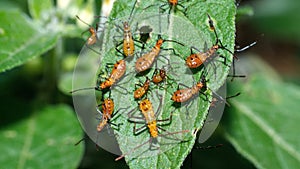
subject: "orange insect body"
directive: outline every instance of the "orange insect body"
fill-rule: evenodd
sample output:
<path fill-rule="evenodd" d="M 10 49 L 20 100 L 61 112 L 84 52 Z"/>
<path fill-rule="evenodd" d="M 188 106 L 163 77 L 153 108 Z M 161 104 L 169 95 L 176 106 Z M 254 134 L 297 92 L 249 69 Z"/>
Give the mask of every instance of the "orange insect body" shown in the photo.
<path fill-rule="evenodd" d="M 88 39 L 87 42 L 88 45 L 92 45 L 96 43 L 98 38 L 97 37 L 97 33 L 95 32 L 97 32 L 95 28 L 91 27 L 90 26 L 89 31 L 91 35 Z"/>
<path fill-rule="evenodd" d="M 134 91 L 134 98 L 137 99 L 138 99 L 145 95 L 149 89 L 150 84 L 150 80 L 147 78 L 143 85 L 139 88 Z"/>
<path fill-rule="evenodd" d="M 89 45 L 93 45 L 97 42 L 98 38 L 97 39 L 97 34 L 98 24 L 95 29 L 94 27 L 93 27 L 81 19 L 80 20 L 79 16 L 76 15 L 77 19 L 84 23 L 85 24 L 89 26 L 88 32 L 89 31 L 91 35 L 90 36 L 87 40 L 87 44 Z M 86 32 L 86 31 L 82 33 L 82 34 Z"/>
<path fill-rule="evenodd" d="M 115 161 L 117 161 L 130 154 L 134 152 L 134 151 L 148 143 L 152 144 L 153 143 L 151 142 L 159 136 L 159 132 L 158 129 L 165 131 L 165 130 L 158 126 L 157 123 L 165 121 L 171 121 L 171 114 L 169 119 L 157 120 L 156 118 L 156 114 L 154 113 L 152 104 L 149 99 L 143 99 L 139 104 L 139 108 L 143 115 L 145 119 L 147 126 L 149 132 L 151 137 L 150 136 L 149 140 L 137 146 L 129 152 L 122 154 L 122 155 L 115 159 Z M 185 133 L 190 132 L 187 130 L 182 130 L 182 131 L 170 133 L 169 131 L 167 134 L 161 136 L 171 135 L 181 133 Z"/>
<path fill-rule="evenodd" d="M 205 52 L 201 52 L 192 54 L 186 59 L 186 65 L 190 68 L 197 68 L 203 64 L 203 63 L 207 63 L 211 61 L 216 57 L 219 56 L 215 54 L 218 49 L 223 49 L 227 51 L 233 55 L 235 58 L 235 56 L 231 51 L 224 47 L 219 38 L 218 37 L 217 33 L 214 26 L 213 21 L 209 15 L 207 13 L 207 15 L 209 19 L 209 25 L 210 29 L 214 32 L 216 39 L 216 43 L 209 49 Z M 191 49 L 191 54 L 192 52 L 192 47 Z"/>
<path fill-rule="evenodd" d="M 209 50 L 205 52 L 201 52 L 192 54 L 188 57 L 187 57 L 186 61 L 186 65 L 190 68 L 196 68 L 202 65 L 203 63 L 208 62 L 215 58 L 214 56 L 213 58 L 213 56 L 218 49 L 219 49 L 219 45 L 213 45 Z"/>
<path fill-rule="evenodd" d="M 145 118 L 149 132 L 152 138 L 157 138 L 158 136 L 158 131 L 156 118 L 154 113 L 152 104 L 149 99 L 145 99 L 140 102 L 139 107 L 142 113 Z"/>
<path fill-rule="evenodd" d="M 152 79 L 153 83 L 157 84 L 161 82 L 165 79 L 166 79 L 167 75 L 166 76 L 166 71 L 164 69 L 160 69 L 159 72 L 160 73 L 158 73 L 154 75 L 153 75 Z"/>
<path fill-rule="evenodd" d="M 141 72 L 146 70 L 150 68 L 150 67 L 153 63 L 156 56 L 157 57 L 159 55 L 161 48 L 162 45 L 164 41 L 163 39 L 159 39 L 156 44 L 151 50 L 150 52 L 145 54 L 137 59 L 136 63 L 135 64 L 135 68 L 137 72 Z"/>
<path fill-rule="evenodd" d="M 178 0 L 170 0 L 168 1 L 171 6 L 176 6 L 178 4 Z"/>
<path fill-rule="evenodd" d="M 134 42 L 130 28 L 129 24 L 127 23 L 129 22 L 124 22 L 123 25 L 124 29 L 123 44 L 123 51 L 125 56 L 133 56 L 135 48 L 134 46 Z"/>
<path fill-rule="evenodd" d="M 109 99 L 105 99 L 102 104 L 102 119 L 98 125 L 97 126 L 97 131 L 99 132 L 106 126 L 108 122 L 111 118 L 111 116 L 114 111 L 114 103 L 112 99 L 108 98 Z"/>
<path fill-rule="evenodd" d="M 179 102 L 181 103 L 185 102 L 189 100 L 199 92 L 202 88 L 206 87 L 206 84 L 202 82 L 199 82 L 191 88 L 181 89 L 174 92 L 172 96 L 172 100 L 175 102 Z"/>
<path fill-rule="evenodd" d="M 120 60 L 118 61 L 114 64 L 114 65 L 113 69 L 108 79 L 106 80 L 102 83 L 101 82 L 100 88 L 103 89 L 110 87 L 114 84 L 119 80 L 120 80 L 123 75 L 125 74 L 126 70 L 126 62 L 124 60 Z"/>

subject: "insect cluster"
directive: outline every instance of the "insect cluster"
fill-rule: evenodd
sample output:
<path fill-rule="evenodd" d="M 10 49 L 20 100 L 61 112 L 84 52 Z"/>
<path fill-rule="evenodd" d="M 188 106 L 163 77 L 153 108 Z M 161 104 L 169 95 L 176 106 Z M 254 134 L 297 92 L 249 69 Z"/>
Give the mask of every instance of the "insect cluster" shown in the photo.
<path fill-rule="evenodd" d="M 181 12 L 185 17 L 187 8 L 176 1 L 169 1 L 158 6 L 152 5 L 145 7 L 135 1 L 132 5 L 128 18 L 111 19 L 114 23 L 107 28 L 94 28 L 88 24 L 91 35 L 88 39 L 86 45 L 87 49 L 97 54 L 100 58 L 96 86 L 76 89 L 71 93 L 90 88 L 101 92 L 101 100 L 97 107 L 101 118 L 95 128 L 96 132 L 102 132 L 107 127 L 113 128 L 117 139 L 128 143 L 126 149 L 121 147 L 122 153 L 116 160 L 130 155 L 131 158 L 152 156 L 168 150 L 175 146 L 189 142 L 197 130 L 193 123 L 200 120 L 195 118 L 202 107 L 200 103 L 212 104 L 212 96 L 219 101 L 227 102 L 209 87 L 209 81 L 208 76 L 209 72 L 216 73 L 217 65 L 215 61 L 221 62 L 226 66 L 230 67 L 226 57 L 217 52 L 221 50 L 234 57 L 234 52 L 227 49 L 220 39 L 212 17 L 207 12 L 207 28 L 216 39 L 211 46 L 202 50 L 194 46 L 206 46 L 207 42 L 186 43 L 182 35 L 173 35 L 177 28 L 184 29 L 184 26 L 190 27 L 189 23 L 184 23 L 183 19 L 173 16 L 172 11 Z M 146 11 L 152 9 L 152 13 L 143 13 L 143 17 L 133 20 L 135 10 Z M 109 32 L 102 42 L 97 34 L 100 31 L 104 33 L 107 29 Z M 194 80 L 193 74 L 201 72 L 200 79 Z M 127 133 L 128 128 L 132 128 L 133 132 L 129 135 L 120 134 Z M 137 27 L 141 27 L 137 34 Z M 186 35 L 186 39 L 193 38 Z M 167 4 L 170 8 L 167 13 Z M 159 9 L 153 14 L 154 9 Z M 203 114 L 204 120 L 207 114 Z M 194 33 L 189 32 L 194 37 Z"/>

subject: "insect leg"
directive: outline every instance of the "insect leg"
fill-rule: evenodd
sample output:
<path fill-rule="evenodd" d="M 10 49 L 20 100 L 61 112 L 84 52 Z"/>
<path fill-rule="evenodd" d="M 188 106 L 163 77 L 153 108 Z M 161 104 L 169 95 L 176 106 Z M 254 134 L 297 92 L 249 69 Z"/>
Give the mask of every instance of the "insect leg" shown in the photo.
<path fill-rule="evenodd" d="M 186 85 L 182 83 L 178 83 L 178 85 L 177 89 L 179 90 L 179 86 L 184 86 L 182 87 L 191 88 Z"/>
<path fill-rule="evenodd" d="M 193 49 L 197 51 L 197 52 L 201 52 L 201 50 L 200 50 L 194 46 L 191 46 L 190 49 L 191 54 L 195 53 L 193 51 Z"/>
<path fill-rule="evenodd" d="M 119 131 L 120 130 L 120 126 L 124 124 L 122 123 L 116 124 L 112 122 L 108 121 L 109 124 L 112 125 L 111 127 L 116 130 Z M 115 128 L 112 127 L 113 125 L 114 127 Z"/>
<path fill-rule="evenodd" d="M 185 16 L 186 14 L 187 8 L 183 5 L 178 3 L 177 6 L 179 6 L 184 10 L 181 10 Z"/>
<path fill-rule="evenodd" d="M 185 130 L 174 132 L 169 132 L 162 128 L 158 126 L 157 126 L 159 129 L 167 133 L 165 134 L 160 134 L 159 136 L 163 137 L 167 139 L 173 140 L 180 141 L 180 143 L 182 143 L 190 141 L 191 140 L 184 140 L 180 139 L 175 136 L 175 138 L 173 137 L 168 137 L 168 135 L 172 135 L 182 133 L 188 133 L 189 131 L 190 130 Z"/>
<path fill-rule="evenodd" d="M 152 136 L 150 139 L 143 143 L 132 149 L 131 151 L 124 154 L 123 154 L 114 160 L 117 161 L 125 157 L 125 156 L 130 154 L 139 148 L 146 144 L 150 142 L 152 142 Z"/>
<path fill-rule="evenodd" d="M 172 120 L 172 116 L 173 112 L 172 111 L 169 117 L 170 118 L 164 119 L 157 120 L 157 122 L 167 122 L 169 123 L 164 123 L 160 125 L 167 125 L 171 124 Z"/>
<path fill-rule="evenodd" d="M 138 135 L 139 134 L 147 129 L 147 124 L 145 124 L 142 126 L 138 128 L 136 128 L 136 123 L 137 125 L 136 121 L 134 124 L 133 131 L 134 135 Z"/>

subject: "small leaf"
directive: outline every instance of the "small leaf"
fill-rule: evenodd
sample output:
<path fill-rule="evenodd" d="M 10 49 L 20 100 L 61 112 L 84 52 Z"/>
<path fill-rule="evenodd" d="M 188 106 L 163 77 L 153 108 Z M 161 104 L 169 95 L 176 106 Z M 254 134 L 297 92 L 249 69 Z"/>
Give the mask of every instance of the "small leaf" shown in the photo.
<path fill-rule="evenodd" d="M 300 1 L 292 0 L 280 1 L 282 0 L 261 0 L 263 1 L 258 1 L 254 4 L 255 12 L 253 25 L 260 29 L 267 34 L 272 37 L 272 39 L 276 38 L 287 39 L 292 41 L 293 44 L 295 41 L 299 44 L 300 35 L 299 31 L 300 27 L 300 23 L 294 21 L 300 20 L 300 15 L 298 15 L 300 8 Z M 268 6 L 268 8 L 265 7 Z"/>
<path fill-rule="evenodd" d="M 240 6 L 242 7 L 238 7 L 237 14 L 237 19 L 239 20 L 244 17 L 249 16 L 253 16 L 254 14 L 253 7 L 249 6 Z"/>
<path fill-rule="evenodd" d="M 51 11 L 53 7 L 54 7 L 52 1 L 52 0 L 45 1 L 41 0 L 28 0 L 28 4 L 29 10 L 31 14 L 31 15 L 34 19 L 41 20 L 43 16 L 44 18 L 46 14 L 49 13 L 50 9 Z"/>
<path fill-rule="evenodd" d="M 48 106 L 31 114 L 27 119 L 4 127 L 0 132 L 0 136 L 1 142 L 0 149 L 3 154 L 0 158 L 1 163 L 3 168 L 17 168 L 21 169 L 26 168 L 63 168 L 67 169 L 72 168 L 76 168 L 80 162 L 83 154 L 83 150 L 82 143 L 75 147 L 74 145 L 82 136 L 81 129 L 76 117 L 73 112 L 68 106 L 62 105 L 55 106 Z"/>
<path fill-rule="evenodd" d="M 300 87 L 289 83 L 282 82 L 273 76 L 268 74 L 268 68 L 263 71 L 263 70 L 267 65 L 260 63 L 261 66 L 259 71 L 247 76 L 247 80 L 242 83 L 240 82 L 234 83 L 234 90 L 240 90 L 242 94 L 236 99 L 232 99 L 231 106 L 226 113 L 226 122 L 224 126 L 224 132 L 226 137 L 243 156 L 252 162 L 257 168 L 298 168 L 300 165 L 300 151 L 299 132 L 297 128 L 300 118 L 299 109 Z M 248 59 L 245 61 L 247 65 L 259 65 L 252 62 L 253 59 Z M 241 60 L 240 65 L 244 68 L 248 68 L 243 63 Z"/>
<path fill-rule="evenodd" d="M 4 0 L 0 1 L 0 11 L 6 11 L 6 10 L 8 11 L 17 10 L 15 11 L 20 10 L 20 8 L 17 4 L 12 1 L 8 0 Z"/>
<path fill-rule="evenodd" d="M 63 92 L 66 94 L 70 94 L 70 91 L 72 91 L 72 84 L 73 70 L 76 62 L 77 56 L 78 55 L 72 54 L 66 54 L 66 55 L 62 61 L 62 69 L 58 82 L 58 88 Z"/>
<path fill-rule="evenodd" d="M 58 37 L 58 33 L 54 31 L 54 32 L 45 31 L 43 28 L 39 27 L 33 23 L 30 19 L 23 14 L 17 11 L 0 11 L 0 21 L 1 19 L 0 28 L 0 44 L 1 48 L 0 55 L 0 72 L 2 72 L 11 69 L 16 66 L 23 64 L 29 60 L 33 58 L 42 54 L 50 49 L 54 46 L 56 42 Z"/>

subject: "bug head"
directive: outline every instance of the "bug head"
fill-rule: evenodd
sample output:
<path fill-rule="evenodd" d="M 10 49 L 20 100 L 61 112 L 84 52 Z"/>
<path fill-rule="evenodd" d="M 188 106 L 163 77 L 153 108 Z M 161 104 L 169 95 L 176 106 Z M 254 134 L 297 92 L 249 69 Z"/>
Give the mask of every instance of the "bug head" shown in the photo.
<path fill-rule="evenodd" d="M 138 0 L 135 0 L 134 4 L 131 6 L 133 6 L 131 10 L 130 14 L 128 18 L 128 21 L 131 19 L 133 12 L 135 8 L 136 4 Z"/>

